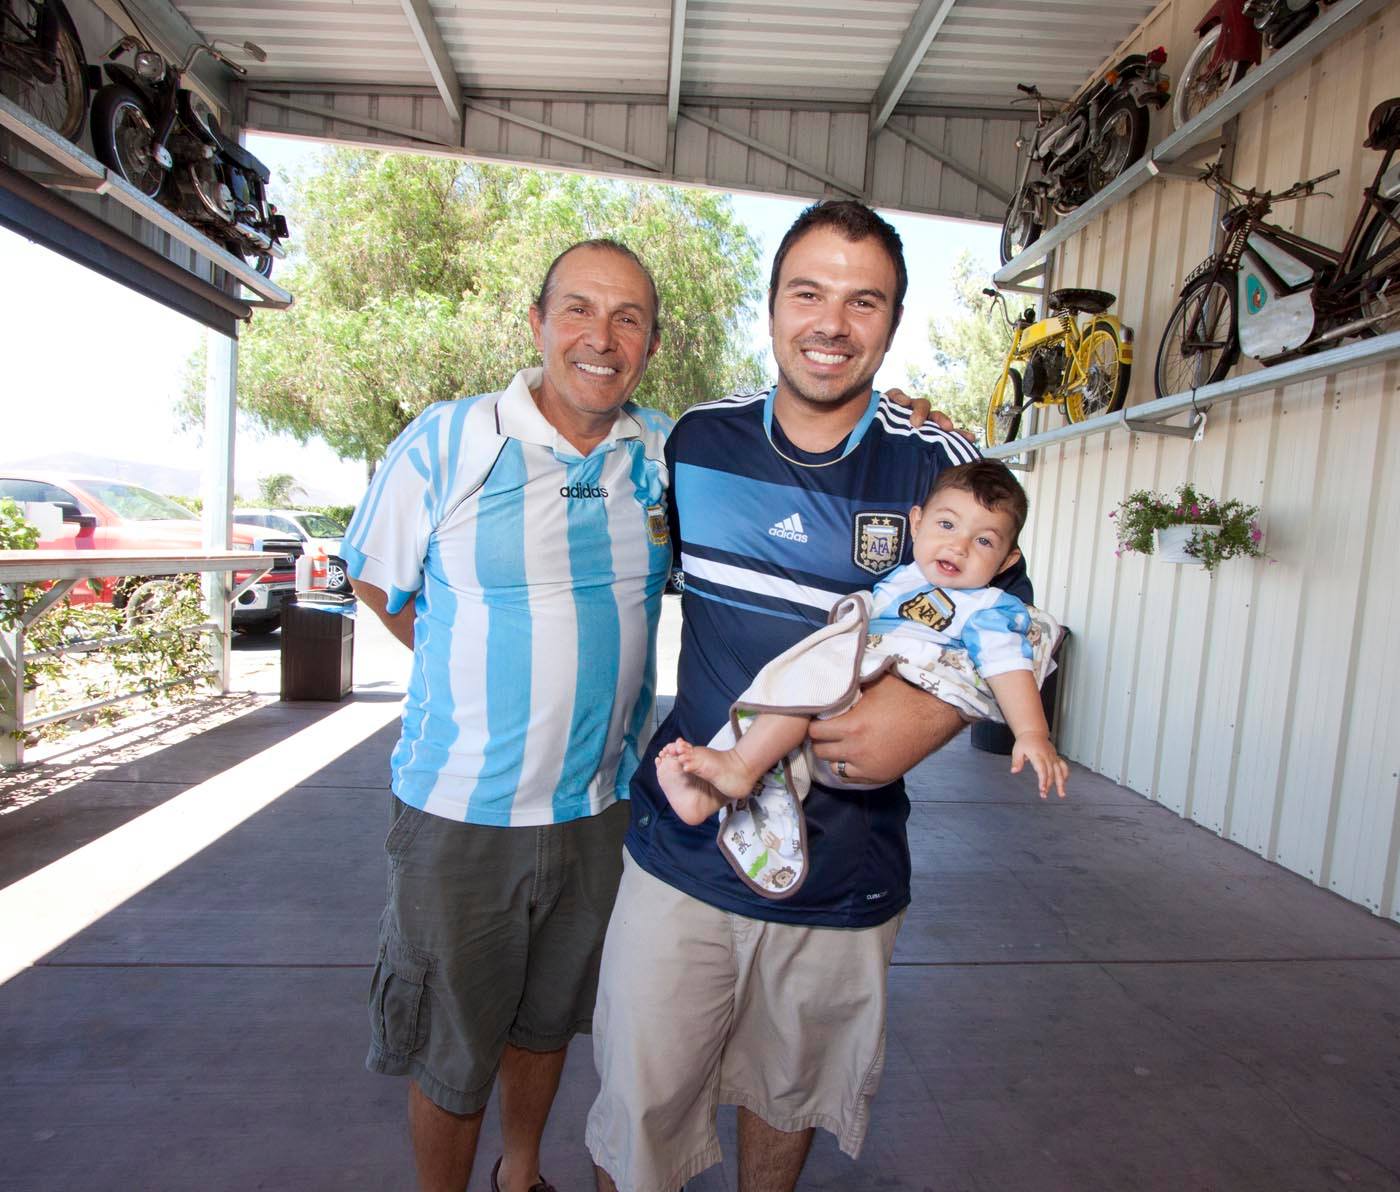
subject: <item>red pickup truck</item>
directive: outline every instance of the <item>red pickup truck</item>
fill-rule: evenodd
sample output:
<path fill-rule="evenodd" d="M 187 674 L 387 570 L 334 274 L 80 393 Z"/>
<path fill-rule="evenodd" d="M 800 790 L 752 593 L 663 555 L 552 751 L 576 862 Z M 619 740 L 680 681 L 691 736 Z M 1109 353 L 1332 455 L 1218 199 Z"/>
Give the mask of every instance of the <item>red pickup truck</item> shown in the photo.
<path fill-rule="evenodd" d="M 125 482 L 42 473 L 19 473 L 0 468 L 0 498 L 57 504 L 62 512 L 62 532 L 42 538 L 40 549 L 75 550 L 118 550 L 138 553 L 147 550 L 183 549 L 197 552 L 202 549 L 202 526 L 198 516 L 170 499 Z M 279 623 L 282 604 L 294 594 L 296 558 L 302 553 L 302 543 L 288 536 L 269 533 L 264 527 L 237 524 L 233 525 L 233 548 L 273 552 L 279 557 L 272 570 L 240 597 L 233 610 L 234 628 L 249 634 L 270 633 Z M 112 581 L 106 578 L 98 595 L 80 584 L 71 593 L 74 601 L 111 601 Z M 235 574 L 235 583 L 247 576 Z"/>

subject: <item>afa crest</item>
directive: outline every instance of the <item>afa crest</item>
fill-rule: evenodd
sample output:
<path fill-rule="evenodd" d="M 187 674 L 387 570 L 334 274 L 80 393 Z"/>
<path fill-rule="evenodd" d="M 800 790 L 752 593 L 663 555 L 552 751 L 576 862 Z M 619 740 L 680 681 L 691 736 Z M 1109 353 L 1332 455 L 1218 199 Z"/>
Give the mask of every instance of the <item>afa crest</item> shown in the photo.
<path fill-rule="evenodd" d="M 903 549 L 908 521 L 904 514 L 892 512 L 865 511 L 855 514 L 853 538 L 853 560 L 857 566 L 873 574 L 880 575 L 898 565 Z"/>
<path fill-rule="evenodd" d="M 666 507 L 663 503 L 646 506 L 647 527 L 650 541 L 655 546 L 665 546 L 670 542 Z"/>
<path fill-rule="evenodd" d="M 936 631 L 941 631 L 953 622 L 955 611 L 955 605 L 938 587 L 929 591 L 920 593 L 902 604 L 899 608 L 899 616 L 916 622 Z"/>

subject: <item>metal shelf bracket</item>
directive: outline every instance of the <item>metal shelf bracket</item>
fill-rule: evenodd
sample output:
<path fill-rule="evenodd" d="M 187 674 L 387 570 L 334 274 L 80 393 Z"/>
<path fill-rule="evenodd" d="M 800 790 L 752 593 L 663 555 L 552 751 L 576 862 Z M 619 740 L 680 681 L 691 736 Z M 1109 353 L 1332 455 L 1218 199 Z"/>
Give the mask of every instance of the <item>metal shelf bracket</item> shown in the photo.
<path fill-rule="evenodd" d="M 1189 439 L 1194 443 L 1202 442 L 1207 422 L 1207 412 L 1198 408 L 1193 411 L 1189 425 L 1181 426 L 1160 421 L 1136 419 L 1129 416 L 1129 410 L 1119 410 L 1120 423 L 1124 428 L 1133 433 L 1164 435 Z"/>

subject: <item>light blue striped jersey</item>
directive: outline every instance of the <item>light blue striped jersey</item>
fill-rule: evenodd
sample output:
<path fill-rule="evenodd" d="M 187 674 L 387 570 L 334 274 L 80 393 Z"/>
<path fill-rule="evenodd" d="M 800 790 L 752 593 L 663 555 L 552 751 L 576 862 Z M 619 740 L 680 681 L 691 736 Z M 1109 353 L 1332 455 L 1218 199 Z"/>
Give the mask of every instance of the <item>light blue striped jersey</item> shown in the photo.
<path fill-rule="evenodd" d="M 1031 620 L 1025 603 L 998 587 L 954 589 L 932 583 L 914 562 L 892 571 L 873 587 L 870 634 L 910 633 L 945 645 L 964 646 L 975 668 L 986 679 L 1012 670 L 1033 670 L 1033 651 L 1028 638 Z"/>
<path fill-rule="evenodd" d="M 662 449 L 672 422 L 662 414 L 625 405 L 606 440 L 582 458 L 541 414 L 529 391 L 541 383 L 540 369 L 522 370 L 502 393 L 434 404 L 392 443 L 343 540 L 349 574 L 386 591 L 391 614 L 413 600 L 415 649 L 400 738 L 392 757 L 393 790 L 406 804 L 455 820 L 493 826 L 532 826 L 589 817 L 625 797 L 640 751 L 651 733 L 655 686 L 655 628 L 671 556 L 666 507 L 667 472 Z"/>

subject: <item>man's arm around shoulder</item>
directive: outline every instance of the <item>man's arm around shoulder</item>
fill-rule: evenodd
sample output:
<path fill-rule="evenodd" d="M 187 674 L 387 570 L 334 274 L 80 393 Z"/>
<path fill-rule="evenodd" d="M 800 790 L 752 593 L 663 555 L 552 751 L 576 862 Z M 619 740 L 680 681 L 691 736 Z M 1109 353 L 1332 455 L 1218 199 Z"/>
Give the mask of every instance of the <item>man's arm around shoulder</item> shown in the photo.
<path fill-rule="evenodd" d="M 374 612 L 396 638 L 412 651 L 414 646 L 415 603 L 409 600 L 396 614 L 387 612 L 388 593 L 373 584 L 351 578 L 351 585 L 357 599 Z"/>

